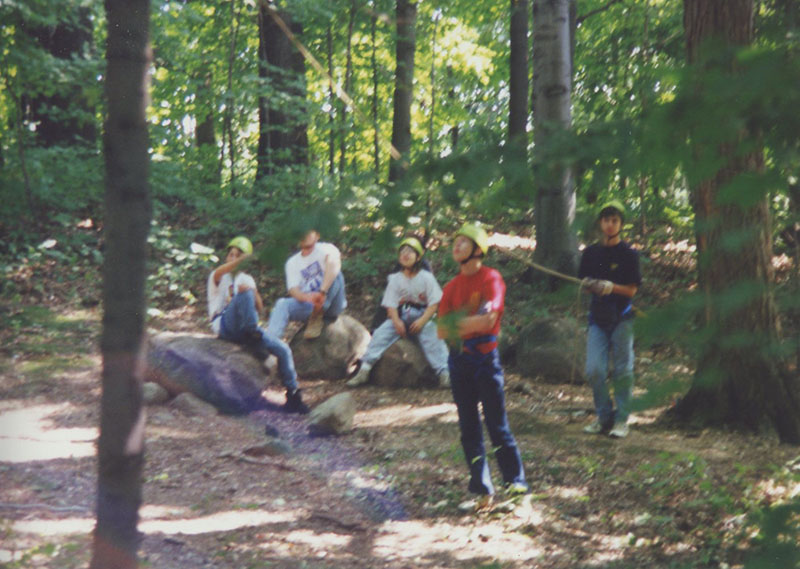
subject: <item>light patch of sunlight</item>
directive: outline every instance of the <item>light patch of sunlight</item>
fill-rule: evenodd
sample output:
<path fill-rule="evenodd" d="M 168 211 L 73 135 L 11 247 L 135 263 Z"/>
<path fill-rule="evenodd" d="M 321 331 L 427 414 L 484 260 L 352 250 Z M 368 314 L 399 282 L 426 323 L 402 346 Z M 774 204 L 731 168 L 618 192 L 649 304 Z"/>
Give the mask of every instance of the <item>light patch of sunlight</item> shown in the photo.
<path fill-rule="evenodd" d="M 396 405 L 358 412 L 355 422 L 358 427 L 381 427 L 416 424 L 438 416 L 447 422 L 457 422 L 455 405 L 450 403 L 422 407 L 409 405 Z"/>
<path fill-rule="evenodd" d="M 531 238 L 494 232 L 489 238 L 490 245 L 497 246 L 508 249 L 517 249 L 534 250 L 536 246 L 536 240 Z"/>
<path fill-rule="evenodd" d="M 171 535 L 195 535 L 207 533 L 230 531 L 246 527 L 254 527 L 270 524 L 279 524 L 297 522 L 300 512 L 270 512 L 261 510 L 247 511 L 236 510 L 221 512 L 197 518 L 189 518 L 169 520 L 159 519 L 144 519 L 137 525 L 140 531 L 147 534 L 160 533 Z M 55 520 L 51 519 L 33 519 L 16 521 L 11 525 L 14 532 L 33 534 L 49 537 L 62 535 L 83 534 L 93 531 L 95 518 L 79 517 Z"/>
<path fill-rule="evenodd" d="M 544 557 L 545 549 L 529 538 L 517 532 L 509 532 L 500 524 L 477 524 L 455 525 L 447 523 L 431 523 L 420 521 L 394 521 L 384 524 L 374 542 L 373 555 L 389 560 L 406 559 L 421 559 L 444 554 L 459 560 L 482 559 L 489 557 L 499 562 L 514 561 L 529 561 Z"/>
<path fill-rule="evenodd" d="M 621 560 L 627 547 L 630 545 L 631 535 L 625 535 L 616 536 L 608 535 L 596 535 L 592 542 L 592 546 L 595 550 L 595 554 L 590 559 L 585 562 L 585 566 L 590 567 L 606 567 L 613 562 Z"/>
<path fill-rule="evenodd" d="M 298 520 L 300 512 L 295 511 L 289 512 L 270 512 L 262 510 L 235 510 L 231 511 L 220 512 L 197 518 L 189 519 L 163 520 L 150 520 L 142 521 L 139 525 L 139 530 L 145 533 L 154 533 L 196 535 L 206 533 L 230 531 L 246 527 L 255 527 L 268 524 L 278 524 L 294 522 Z"/>
<path fill-rule="evenodd" d="M 336 547 L 343 547 L 347 545 L 353 537 L 350 534 L 320 533 L 310 530 L 294 530 L 285 535 L 284 540 L 289 543 L 306 545 L 315 550 L 324 550 Z"/>
<path fill-rule="evenodd" d="M 62 458 L 81 458 L 95 455 L 96 428 L 60 428 L 55 426 L 51 417 L 63 413 L 71 407 L 68 403 L 60 405 L 42 405 L 20 409 L 7 409 L 0 412 L 0 462 L 9 462 L 16 463 L 37 460 L 50 460 Z"/>
<path fill-rule="evenodd" d="M 552 494 L 557 497 L 564 499 L 571 500 L 586 498 L 588 498 L 588 493 L 586 488 L 566 487 L 559 487 L 552 490 Z"/>

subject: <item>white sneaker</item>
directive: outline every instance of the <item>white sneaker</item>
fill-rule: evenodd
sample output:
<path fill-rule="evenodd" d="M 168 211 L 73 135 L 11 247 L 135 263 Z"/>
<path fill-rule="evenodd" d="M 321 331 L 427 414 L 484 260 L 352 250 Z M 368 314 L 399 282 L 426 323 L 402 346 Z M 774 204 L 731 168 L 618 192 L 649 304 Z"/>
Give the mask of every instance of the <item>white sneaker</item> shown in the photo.
<path fill-rule="evenodd" d="M 598 419 L 595 419 L 593 422 L 583 428 L 583 432 L 590 434 L 600 434 L 604 431 L 604 427 Z"/>
<path fill-rule="evenodd" d="M 626 422 L 615 422 L 614 427 L 609 431 L 609 436 L 616 438 L 625 438 L 629 432 L 629 428 Z"/>
<path fill-rule="evenodd" d="M 441 388 L 446 388 L 450 387 L 450 374 L 448 370 L 444 370 L 438 374 L 438 386 Z"/>
<path fill-rule="evenodd" d="M 368 382 L 369 378 L 370 371 L 372 367 L 371 365 L 366 363 L 362 363 L 360 368 L 356 375 L 345 383 L 349 387 L 357 387 L 364 384 Z"/>

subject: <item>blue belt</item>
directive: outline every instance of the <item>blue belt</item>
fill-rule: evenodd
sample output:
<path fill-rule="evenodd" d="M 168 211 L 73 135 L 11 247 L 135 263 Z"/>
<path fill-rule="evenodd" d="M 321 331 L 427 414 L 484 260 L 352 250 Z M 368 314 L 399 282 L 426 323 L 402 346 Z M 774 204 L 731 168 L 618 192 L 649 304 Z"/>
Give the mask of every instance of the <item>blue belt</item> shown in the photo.
<path fill-rule="evenodd" d="M 492 343 L 497 341 L 496 335 L 488 334 L 490 335 L 485 335 L 467 339 L 463 340 L 463 351 L 469 353 L 476 354 L 481 353 L 476 349 L 480 344 Z"/>

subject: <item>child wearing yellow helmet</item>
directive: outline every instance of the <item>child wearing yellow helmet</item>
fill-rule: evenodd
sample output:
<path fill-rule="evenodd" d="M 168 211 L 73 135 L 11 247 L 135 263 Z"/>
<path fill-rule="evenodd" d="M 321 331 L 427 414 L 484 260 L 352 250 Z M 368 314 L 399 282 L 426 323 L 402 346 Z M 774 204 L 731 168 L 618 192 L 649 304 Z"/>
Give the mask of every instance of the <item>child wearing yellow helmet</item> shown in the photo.
<path fill-rule="evenodd" d="M 390 274 L 381 304 L 386 309 L 388 317 L 375 330 L 365 353 L 361 360 L 361 366 L 358 372 L 346 385 L 353 387 L 361 385 L 369 380 L 370 371 L 375 363 L 389 347 L 402 337 L 407 337 L 416 339 L 437 377 L 440 386 L 445 387 L 449 386 L 449 376 L 446 344 L 438 337 L 436 327 L 432 321 L 442 294 L 442 290 L 432 273 L 420 268 L 425 250 L 420 237 L 410 236 L 402 240 L 398 247 L 398 260 L 401 270 Z"/>
<path fill-rule="evenodd" d="M 633 348 L 633 316 L 632 299 L 641 284 L 638 252 L 620 238 L 624 222 L 625 208 L 619 201 L 613 200 L 602 205 L 598 213 L 598 222 L 602 237 L 601 242 L 587 247 L 582 254 L 578 276 L 584 280 L 584 288 L 593 295 L 589 310 L 585 375 L 592 389 L 596 415 L 595 420 L 584 428 L 585 432 L 592 434 L 608 433 L 612 437 L 619 438 L 627 436 L 633 378 L 634 353 Z M 613 403 L 607 382 L 608 378 L 615 389 Z M 608 370 L 610 358 L 614 364 L 610 379 Z"/>
<path fill-rule="evenodd" d="M 254 350 L 259 358 L 265 359 L 271 354 L 276 355 L 282 382 L 287 390 L 287 404 L 283 407 L 287 412 L 308 413 L 309 409 L 302 401 L 298 387 L 295 367 L 291 350 L 287 344 L 278 338 L 271 336 L 262 328 L 258 326 L 259 315 L 263 310 L 263 301 L 252 276 L 238 269 L 240 264 L 252 256 L 253 246 L 250 240 L 243 236 L 236 236 L 229 243 L 225 262 L 210 273 L 207 283 L 208 310 L 212 331 L 222 339 L 243 345 Z"/>
<path fill-rule="evenodd" d="M 478 495 L 476 505 L 480 510 L 490 507 L 494 492 L 483 440 L 479 403 L 506 489 L 510 493 L 525 493 L 528 489 L 520 453 L 510 427 L 505 409 L 504 376 L 497 347 L 497 337 L 504 308 L 505 282 L 498 271 L 482 264 L 489 248 L 489 239 L 485 230 L 474 223 L 466 223 L 456 232 L 452 252 L 453 259 L 460 265 L 459 273 L 445 285 L 439 307 L 439 335 L 450 343 L 449 365 L 451 381 L 451 389 L 458 413 L 462 445 L 470 473 L 468 491 Z"/>

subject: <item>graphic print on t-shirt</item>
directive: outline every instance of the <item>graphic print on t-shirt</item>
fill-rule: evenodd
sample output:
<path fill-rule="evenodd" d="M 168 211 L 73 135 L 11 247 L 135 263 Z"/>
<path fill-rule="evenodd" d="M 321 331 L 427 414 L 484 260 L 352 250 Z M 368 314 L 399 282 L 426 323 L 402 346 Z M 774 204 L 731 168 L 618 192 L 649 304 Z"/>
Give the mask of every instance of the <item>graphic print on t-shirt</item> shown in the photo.
<path fill-rule="evenodd" d="M 316 261 L 300 271 L 304 283 L 302 289 L 306 292 L 319 291 L 321 287 L 324 275 L 324 272 L 319 262 Z"/>

